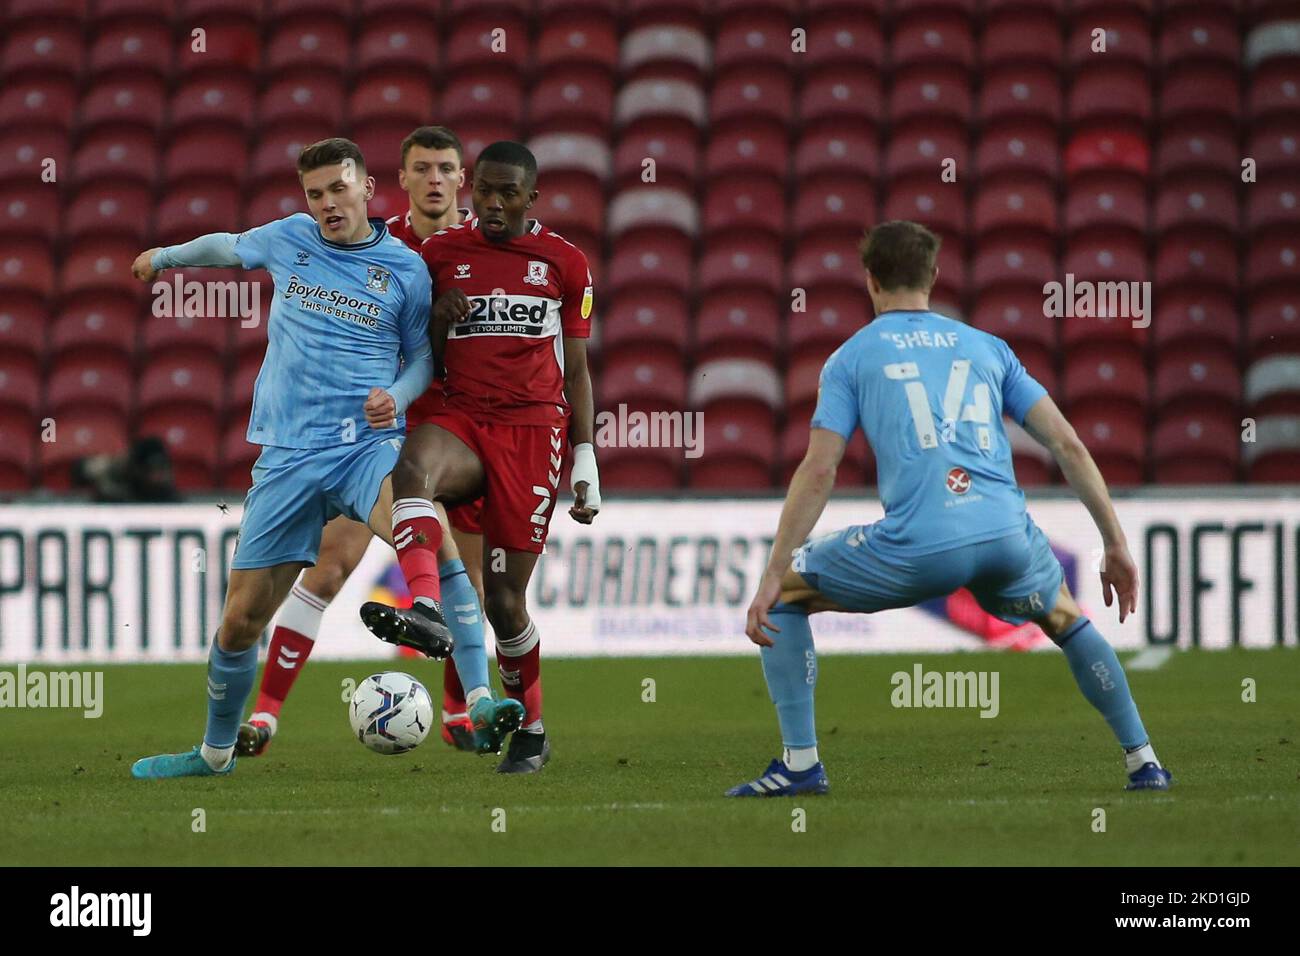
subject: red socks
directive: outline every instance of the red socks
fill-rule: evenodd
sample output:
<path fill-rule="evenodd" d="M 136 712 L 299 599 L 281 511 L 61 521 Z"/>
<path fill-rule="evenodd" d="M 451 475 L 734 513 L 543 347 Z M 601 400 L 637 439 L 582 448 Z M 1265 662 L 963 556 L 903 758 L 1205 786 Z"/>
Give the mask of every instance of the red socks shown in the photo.
<path fill-rule="evenodd" d="M 465 699 L 465 693 L 453 660 L 447 659 L 444 663 L 443 699 L 442 708 L 445 714 L 463 714 L 467 712 L 467 703 Z"/>
<path fill-rule="evenodd" d="M 311 652 L 320 624 L 321 616 L 328 603 L 295 583 L 281 613 L 269 646 L 258 697 L 254 712 L 263 712 L 278 717 L 282 706 Z"/>
<path fill-rule="evenodd" d="M 496 653 L 500 674 L 506 694 L 511 698 L 522 702 L 526 711 L 522 729 L 540 730 L 542 711 L 542 688 L 540 680 L 540 636 L 535 624 L 530 620 L 528 626 L 518 636 L 506 641 L 498 639 L 496 643 Z"/>
<path fill-rule="evenodd" d="M 400 566 L 412 596 L 413 604 L 422 598 L 440 601 L 440 586 L 437 553 L 443 539 L 443 530 L 432 502 L 422 498 L 403 498 L 395 501 L 392 510 L 393 539 Z"/>

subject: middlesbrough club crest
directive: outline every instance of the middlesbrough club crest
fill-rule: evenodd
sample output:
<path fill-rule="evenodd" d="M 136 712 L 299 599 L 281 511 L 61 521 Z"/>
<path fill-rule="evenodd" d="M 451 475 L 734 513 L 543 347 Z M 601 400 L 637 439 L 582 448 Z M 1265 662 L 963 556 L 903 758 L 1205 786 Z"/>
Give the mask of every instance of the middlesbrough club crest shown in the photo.
<path fill-rule="evenodd" d="M 524 278 L 524 282 L 534 285 L 543 286 L 547 284 L 548 263 L 544 261 L 531 260 L 528 263 L 526 276 Z"/>
<path fill-rule="evenodd" d="M 968 473 L 963 469 L 959 467 L 954 467 L 947 474 L 946 482 L 948 490 L 954 494 L 959 495 L 964 495 L 970 490 L 971 484 L 971 479 Z"/>

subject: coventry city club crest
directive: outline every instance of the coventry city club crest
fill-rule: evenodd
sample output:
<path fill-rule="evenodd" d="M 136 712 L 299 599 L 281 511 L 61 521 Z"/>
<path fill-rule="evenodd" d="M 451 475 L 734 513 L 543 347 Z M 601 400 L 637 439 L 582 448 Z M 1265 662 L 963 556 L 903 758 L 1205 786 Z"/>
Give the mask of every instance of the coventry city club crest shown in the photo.
<path fill-rule="evenodd" d="M 374 291 L 384 295 L 387 291 L 390 277 L 389 271 L 381 267 L 375 266 L 369 266 L 368 270 L 366 286 L 368 290 Z"/>
<path fill-rule="evenodd" d="M 528 262 L 527 273 L 524 279 L 525 283 L 541 286 L 547 285 L 547 278 L 548 264 L 544 261 L 539 261 L 533 260 Z"/>

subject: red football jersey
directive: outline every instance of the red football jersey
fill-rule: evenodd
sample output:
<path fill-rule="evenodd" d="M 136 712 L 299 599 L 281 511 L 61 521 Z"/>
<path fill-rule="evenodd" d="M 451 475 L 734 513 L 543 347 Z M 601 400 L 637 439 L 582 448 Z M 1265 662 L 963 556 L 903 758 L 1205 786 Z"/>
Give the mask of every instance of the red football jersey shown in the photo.
<path fill-rule="evenodd" d="M 563 337 L 589 337 L 593 292 L 588 262 L 581 250 L 535 220 L 529 220 L 524 235 L 500 244 L 487 239 L 474 219 L 429 236 L 420 252 L 430 270 L 435 297 L 450 288 L 460 288 L 470 301 L 471 312 L 449 330 L 445 351 L 447 406 L 491 418 L 495 423 L 552 426 L 565 422 L 570 408 L 564 396 Z"/>

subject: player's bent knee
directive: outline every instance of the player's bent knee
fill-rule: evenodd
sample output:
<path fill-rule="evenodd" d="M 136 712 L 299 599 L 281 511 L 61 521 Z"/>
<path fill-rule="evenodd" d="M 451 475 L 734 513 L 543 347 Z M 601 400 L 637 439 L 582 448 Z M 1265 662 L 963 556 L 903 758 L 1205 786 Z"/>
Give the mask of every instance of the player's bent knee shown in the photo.
<path fill-rule="evenodd" d="M 528 617 L 525 596 L 522 592 L 501 588 L 495 588 L 484 594 L 484 610 L 495 632 L 501 637 L 514 636 L 526 626 Z"/>

